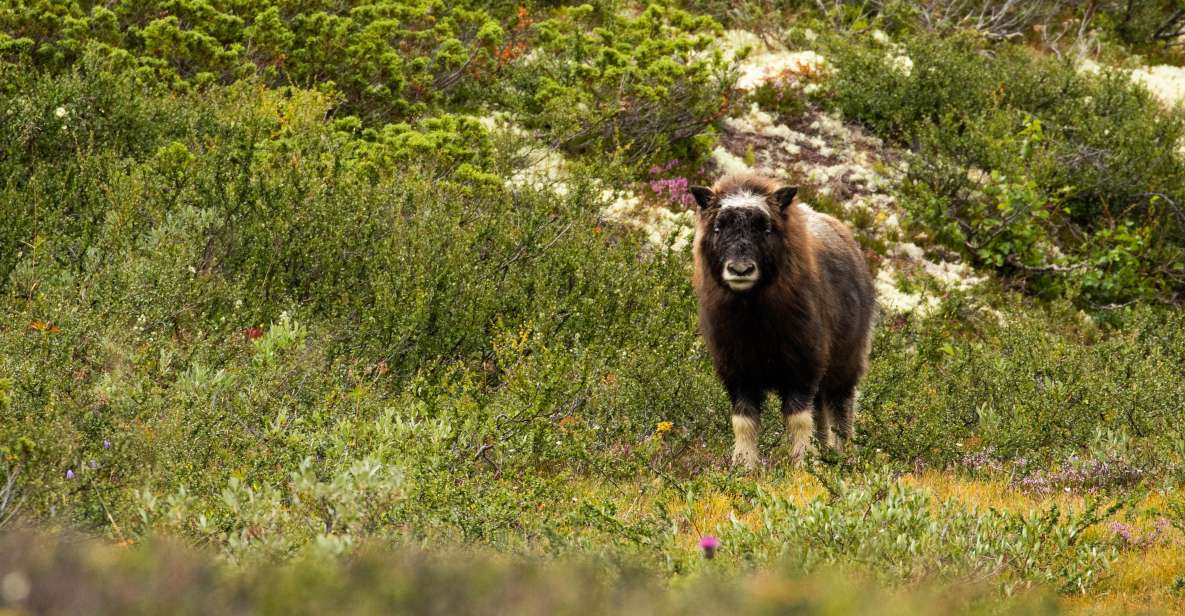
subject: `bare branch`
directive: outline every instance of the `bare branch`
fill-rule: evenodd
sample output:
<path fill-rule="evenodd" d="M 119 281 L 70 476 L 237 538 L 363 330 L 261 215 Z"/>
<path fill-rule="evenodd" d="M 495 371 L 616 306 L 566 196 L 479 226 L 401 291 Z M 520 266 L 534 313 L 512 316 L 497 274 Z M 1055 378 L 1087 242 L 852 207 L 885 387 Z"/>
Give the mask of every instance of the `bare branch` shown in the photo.
<path fill-rule="evenodd" d="M 936 32 L 964 28 L 973 29 L 995 40 L 1001 40 L 1020 37 L 1032 27 L 1054 16 L 1068 0 L 1060 0 L 1050 3 L 1033 2 L 1028 0 L 980 0 L 977 4 L 971 0 L 925 0 L 917 5 L 917 9 L 924 27 L 929 31 Z"/>
<path fill-rule="evenodd" d="M 20 508 L 23 499 L 18 499 L 16 480 L 19 473 L 19 469 L 6 469 L 6 474 L 4 482 L 0 489 L 0 528 L 3 528 L 7 523 L 13 519 Z"/>

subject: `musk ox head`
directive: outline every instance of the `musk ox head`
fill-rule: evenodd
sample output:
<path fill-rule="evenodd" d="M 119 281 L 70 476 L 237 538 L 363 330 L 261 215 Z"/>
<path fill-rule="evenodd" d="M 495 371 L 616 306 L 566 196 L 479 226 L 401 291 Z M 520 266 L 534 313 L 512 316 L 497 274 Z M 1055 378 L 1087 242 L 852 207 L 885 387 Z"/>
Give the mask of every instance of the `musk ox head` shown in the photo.
<path fill-rule="evenodd" d="M 699 217 L 696 242 L 705 267 L 718 284 L 736 293 L 745 293 L 761 286 L 776 277 L 779 268 L 787 258 L 785 214 L 797 191 L 797 187 L 780 187 L 766 182 L 748 181 L 722 185 L 718 183 L 714 188 L 694 187 L 689 188 L 698 203 Z"/>

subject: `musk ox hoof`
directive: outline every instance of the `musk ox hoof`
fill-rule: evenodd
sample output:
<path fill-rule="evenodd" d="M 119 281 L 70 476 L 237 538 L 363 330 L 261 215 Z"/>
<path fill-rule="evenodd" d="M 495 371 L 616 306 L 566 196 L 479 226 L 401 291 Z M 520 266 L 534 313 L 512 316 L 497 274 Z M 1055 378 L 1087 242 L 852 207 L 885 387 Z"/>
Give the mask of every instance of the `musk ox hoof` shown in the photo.
<path fill-rule="evenodd" d="M 838 435 L 835 439 L 835 443 L 834 448 L 836 452 L 842 456 L 854 456 L 857 452 L 857 446 L 849 439 Z"/>
<path fill-rule="evenodd" d="M 792 467 L 797 468 L 802 467 L 808 454 L 814 456 L 819 453 L 813 442 L 808 442 L 805 444 L 792 444 L 790 449 L 789 460 Z"/>
<path fill-rule="evenodd" d="M 760 464 L 760 459 L 756 449 L 740 448 L 735 448 L 732 457 L 732 465 L 737 468 L 750 469 L 756 469 Z"/>

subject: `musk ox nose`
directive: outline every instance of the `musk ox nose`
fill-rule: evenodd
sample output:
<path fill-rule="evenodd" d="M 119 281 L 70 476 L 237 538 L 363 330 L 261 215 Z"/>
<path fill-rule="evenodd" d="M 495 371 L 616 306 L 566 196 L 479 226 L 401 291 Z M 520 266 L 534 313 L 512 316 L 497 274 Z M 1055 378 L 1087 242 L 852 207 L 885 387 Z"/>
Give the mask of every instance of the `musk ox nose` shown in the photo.
<path fill-rule="evenodd" d="M 730 275 L 740 278 L 745 278 L 750 276 L 756 270 L 756 265 L 754 261 L 750 260 L 733 260 L 726 263 L 726 269 Z"/>

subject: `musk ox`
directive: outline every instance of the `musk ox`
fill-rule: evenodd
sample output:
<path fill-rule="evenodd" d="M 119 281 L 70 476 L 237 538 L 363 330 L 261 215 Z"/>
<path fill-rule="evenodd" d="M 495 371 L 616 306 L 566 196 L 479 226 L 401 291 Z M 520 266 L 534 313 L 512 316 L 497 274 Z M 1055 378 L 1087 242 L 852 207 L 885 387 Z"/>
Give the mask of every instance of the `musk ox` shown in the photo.
<path fill-rule="evenodd" d="M 841 448 L 853 435 L 855 388 L 866 370 L 875 300 L 871 276 L 857 242 L 841 221 L 793 201 L 798 188 L 781 186 L 772 179 L 756 175 L 728 175 L 711 187 L 691 187 L 699 212 L 694 247 L 694 285 L 698 303 L 699 321 L 717 373 L 731 399 L 734 439 L 733 464 L 752 467 L 759 462 L 757 442 L 761 406 L 768 392 L 779 394 L 792 463 L 799 463 L 812 444 L 812 437 L 827 446 Z"/>

